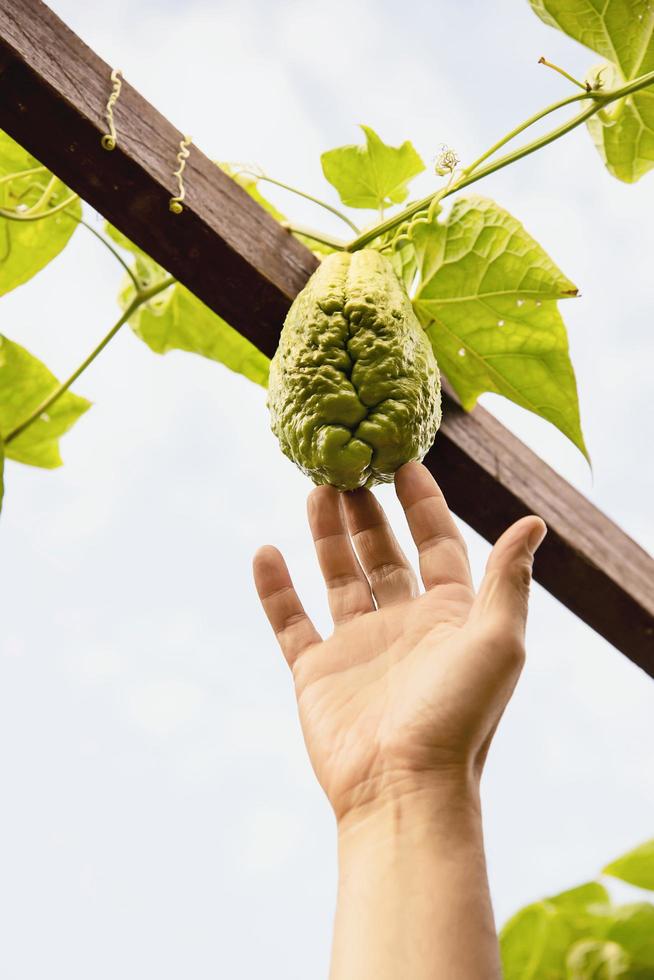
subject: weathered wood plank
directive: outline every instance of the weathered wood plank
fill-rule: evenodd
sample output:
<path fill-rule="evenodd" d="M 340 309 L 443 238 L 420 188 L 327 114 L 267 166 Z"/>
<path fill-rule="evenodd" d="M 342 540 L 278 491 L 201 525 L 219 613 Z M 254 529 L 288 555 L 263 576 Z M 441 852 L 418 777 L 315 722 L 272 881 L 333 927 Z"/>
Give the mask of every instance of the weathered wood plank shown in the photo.
<path fill-rule="evenodd" d="M 0 125 L 128 236 L 269 355 L 273 354 L 286 309 L 315 267 L 315 257 L 287 233 L 193 145 L 185 170 L 186 206 L 181 216 L 170 215 L 167 202 L 177 189 L 173 176 L 181 134 L 125 81 L 115 112 L 119 148 L 108 154 L 99 144 L 105 130 L 104 111 L 111 88 L 109 67 L 39 0 L 4 0 L 0 12 Z M 492 542 L 510 522 L 527 513 L 539 513 L 549 525 L 549 533 L 536 558 L 535 576 L 555 597 L 654 677 L 654 561 L 639 546 L 482 408 L 464 414 L 450 391 L 446 396 L 444 425 L 426 461 L 438 479 L 454 511 Z"/>
<path fill-rule="evenodd" d="M 101 148 L 101 135 L 106 132 L 105 108 L 112 89 L 109 67 L 40 0 L 3 0 L 0 10 L 0 126 L 211 307 L 242 332 L 256 333 L 258 346 L 270 355 L 275 351 L 280 324 L 291 301 L 317 264 L 315 257 L 252 200 L 247 193 L 192 144 L 184 173 L 186 193 L 184 211 L 176 216 L 169 211 L 169 198 L 177 192 L 177 156 L 182 135 L 125 80 L 114 112 L 118 143 L 111 153 Z"/>
<path fill-rule="evenodd" d="M 508 524 L 532 512 L 540 515 L 548 525 L 548 534 L 536 556 L 533 575 L 547 590 L 646 671 L 654 677 L 654 560 L 615 524 L 485 410 L 479 406 L 470 413 L 464 413 L 450 388 L 446 388 L 443 426 L 426 461 L 456 513 L 489 541 L 495 541 Z"/>

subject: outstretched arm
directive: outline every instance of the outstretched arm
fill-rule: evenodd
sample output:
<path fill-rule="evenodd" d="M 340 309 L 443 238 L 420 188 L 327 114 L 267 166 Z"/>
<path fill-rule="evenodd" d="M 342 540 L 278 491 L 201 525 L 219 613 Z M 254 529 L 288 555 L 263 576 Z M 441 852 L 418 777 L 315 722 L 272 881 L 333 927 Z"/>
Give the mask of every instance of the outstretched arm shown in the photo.
<path fill-rule="evenodd" d="M 309 495 L 309 520 L 334 622 L 334 633 L 323 641 L 304 612 L 281 554 L 269 545 L 256 552 L 254 570 L 258 593 L 293 675 L 301 723 L 313 768 L 334 810 L 338 826 L 339 884 L 330 980 L 437 980 L 492 980 L 502 975 L 486 875 L 479 801 L 479 782 L 489 744 L 519 675 L 524 658 L 524 634 L 532 557 L 546 530 L 539 517 L 524 518 L 508 530 L 494 546 L 479 593 L 473 591 L 465 546 L 436 483 L 423 465 L 411 463 L 398 470 L 395 486 L 417 548 L 424 592 L 420 592 L 416 578 L 373 494 L 365 490 L 342 494 L 326 486 Z"/>

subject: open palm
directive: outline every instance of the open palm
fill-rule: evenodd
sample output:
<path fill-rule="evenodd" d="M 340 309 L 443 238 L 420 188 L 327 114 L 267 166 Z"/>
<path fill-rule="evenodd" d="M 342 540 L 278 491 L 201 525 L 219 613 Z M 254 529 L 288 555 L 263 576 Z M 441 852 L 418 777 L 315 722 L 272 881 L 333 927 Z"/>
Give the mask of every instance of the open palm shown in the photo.
<path fill-rule="evenodd" d="M 524 630 L 532 556 L 546 529 L 540 519 L 529 516 L 511 527 L 495 545 L 478 595 L 473 590 L 465 545 L 437 485 L 425 467 L 411 462 L 396 473 L 396 489 L 417 548 L 424 592 L 420 595 L 414 571 L 400 548 L 376 498 L 367 489 L 342 494 L 330 487 L 319 487 L 309 495 L 309 520 L 335 626 L 331 636 L 323 641 L 301 606 L 281 554 L 270 545 L 258 550 L 254 564 L 255 578 L 261 601 L 293 673 L 301 723 L 312 765 L 338 819 L 381 795 L 402 792 L 404 785 L 453 771 L 479 770 L 496 726 L 518 678 L 524 657 Z"/>

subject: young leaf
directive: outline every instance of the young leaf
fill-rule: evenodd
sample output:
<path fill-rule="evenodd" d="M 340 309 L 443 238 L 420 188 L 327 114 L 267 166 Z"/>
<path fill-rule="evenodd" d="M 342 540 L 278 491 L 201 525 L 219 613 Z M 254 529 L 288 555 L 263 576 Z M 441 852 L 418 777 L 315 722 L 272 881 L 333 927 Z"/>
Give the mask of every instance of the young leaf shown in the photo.
<path fill-rule="evenodd" d="M 77 218 L 81 217 L 81 202 L 77 197 L 64 212 L 59 212 L 36 221 L 13 220 L 0 215 L 0 296 L 26 282 L 61 252 L 78 226 Z M 24 173 L 40 166 L 39 162 L 5 133 L 0 130 L 0 210 L 15 211 L 18 207 L 23 215 L 40 202 L 37 213 L 50 209 L 63 202 L 72 192 L 44 167 L 33 173 Z M 47 195 L 42 197 L 52 180 Z M 14 174 L 11 180 L 2 179 Z"/>
<path fill-rule="evenodd" d="M 348 207 L 379 210 L 405 201 L 408 195 L 408 183 L 426 168 L 424 163 L 411 143 L 406 141 L 398 147 L 386 145 L 371 128 L 361 125 L 367 141 L 365 145 L 347 145 L 324 152 L 321 156 L 321 160 L 324 176 L 337 190 L 343 203 Z"/>
<path fill-rule="evenodd" d="M 612 862 L 603 869 L 603 873 L 622 880 L 636 886 L 654 891 L 654 838 Z"/>
<path fill-rule="evenodd" d="M 19 345 L 0 335 L 0 432 L 5 436 L 17 425 L 21 423 L 58 386 L 58 381 L 44 364 Z M 28 464 L 45 468 L 57 468 L 62 462 L 59 452 L 58 440 L 90 406 L 90 401 L 67 391 L 44 413 L 21 434 L 4 447 L 6 457 Z"/>
<path fill-rule="evenodd" d="M 607 89 L 614 88 L 654 69 L 654 6 L 650 0 L 612 0 L 602 3 L 590 3 L 586 0 L 530 0 L 532 8 L 545 23 L 557 28 L 609 61 L 588 76 L 591 83 L 600 70 L 602 86 Z M 588 120 L 588 129 L 609 171 L 621 181 L 634 182 L 654 167 L 654 87 L 649 87 L 612 104 Z"/>
<path fill-rule="evenodd" d="M 474 196 L 457 200 L 446 220 L 416 220 L 410 227 L 421 277 L 413 305 L 429 336 L 442 369 L 457 392 L 465 409 L 471 410 L 482 391 L 496 392 L 553 423 L 589 458 L 581 430 L 575 377 L 568 351 L 567 333 L 557 307 L 557 300 L 577 294 L 577 289 L 560 271 L 518 221 L 492 201 Z"/>
<path fill-rule="evenodd" d="M 176 283 L 139 307 L 129 319 L 130 327 L 154 352 L 161 354 L 176 349 L 198 354 L 221 363 L 264 387 L 268 381 L 269 359 L 250 342 L 199 300 L 183 285 Z M 135 274 L 142 289 L 154 285 L 167 277 L 165 270 L 108 223 L 105 230 L 119 245 L 133 253 Z M 127 278 L 119 299 L 124 310 L 134 298 L 135 290 L 131 279 Z"/>

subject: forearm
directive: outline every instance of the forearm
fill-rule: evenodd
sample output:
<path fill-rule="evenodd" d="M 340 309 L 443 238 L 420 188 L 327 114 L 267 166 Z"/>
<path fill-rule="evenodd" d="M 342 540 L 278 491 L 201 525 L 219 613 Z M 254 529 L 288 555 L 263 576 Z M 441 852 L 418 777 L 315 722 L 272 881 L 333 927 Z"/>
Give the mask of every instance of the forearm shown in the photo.
<path fill-rule="evenodd" d="M 457 782 L 408 792 L 377 806 L 370 806 L 367 813 L 342 821 L 339 827 L 339 883 L 330 980 L 404 980 L 494 980 L 501 977 L 497 940 L 487 881 L 478 791 L 474 784 L 464 786 Z"/>

